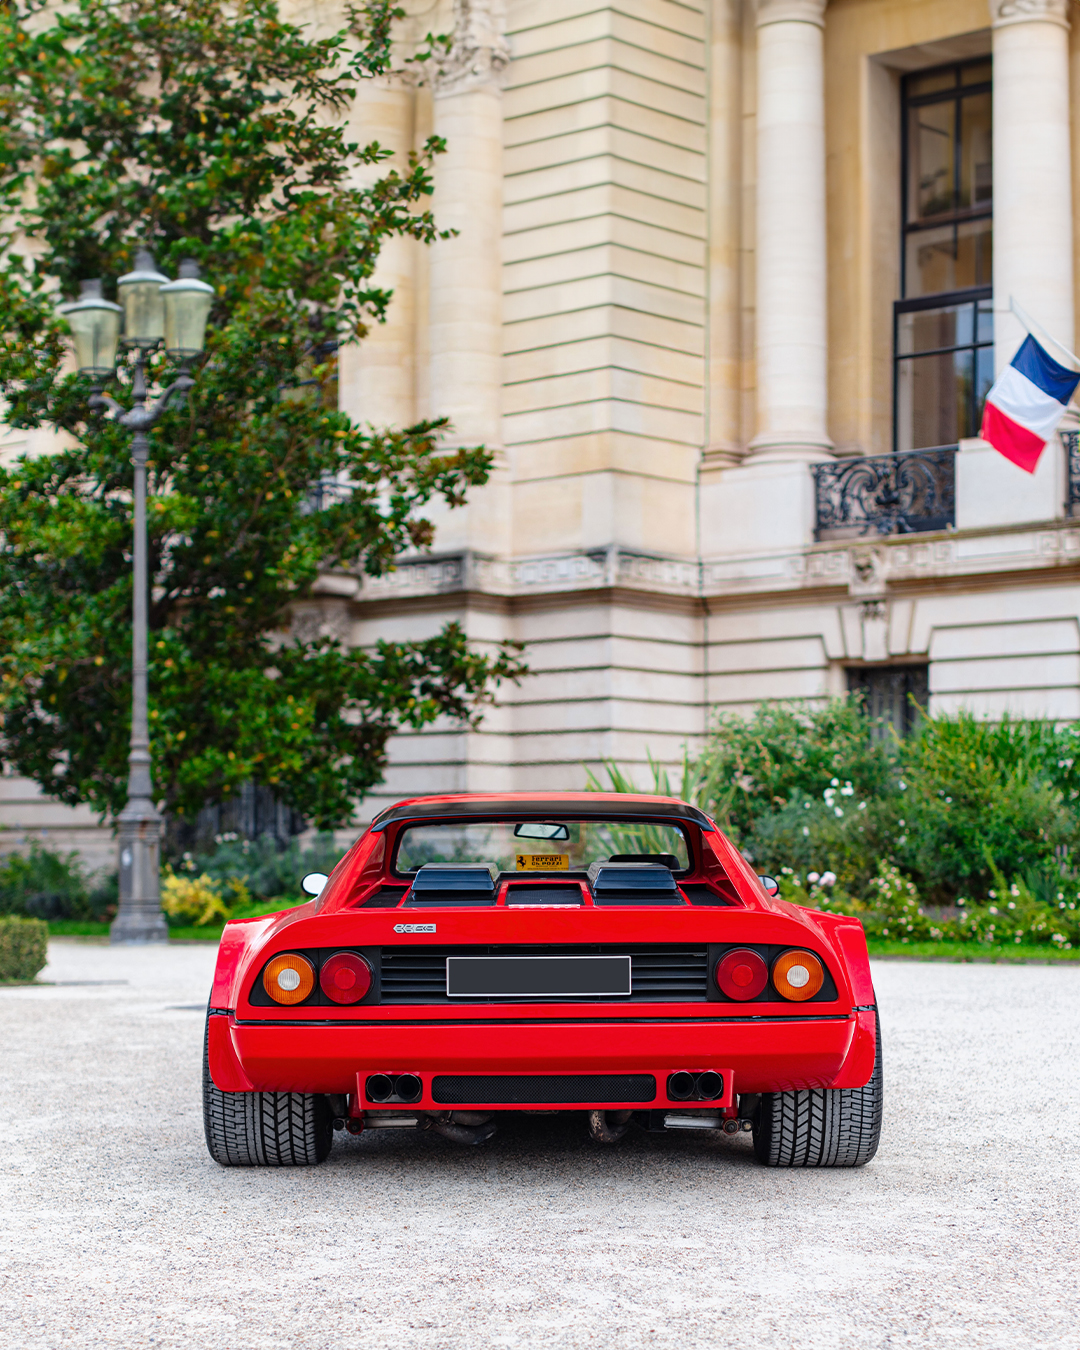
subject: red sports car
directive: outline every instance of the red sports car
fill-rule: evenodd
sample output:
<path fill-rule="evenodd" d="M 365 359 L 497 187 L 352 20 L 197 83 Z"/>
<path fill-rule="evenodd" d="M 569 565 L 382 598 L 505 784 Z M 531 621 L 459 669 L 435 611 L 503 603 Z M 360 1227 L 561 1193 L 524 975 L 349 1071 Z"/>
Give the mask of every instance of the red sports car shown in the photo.
<path fill-rule="evenodd" d="M 769 1166 L 858 1166 L 873 1158 L 879 1141 L 883 1095 L 881 1044 L 866 945 L 859 922 L 781 901 L 704 813 L 674 798 L 614 794 L 443 795 L 405 801 L 381 813 L 329 876 L 304 878 L 312 901 L 278 914 L 228 923 L 221 942 L 207 1020 L 203 1114 L 209 1152 L 222 1165 L 287 1165 L 320 1163 L 331 1150 L 334 1132 L 388 1127 L 430 1129 L 468 1145 L 489 1139 L 506 1112 L 584 1112 L 596 1140 L 611 1144 L 629 1129 L 752 1131 L 756 1157 Z"/>

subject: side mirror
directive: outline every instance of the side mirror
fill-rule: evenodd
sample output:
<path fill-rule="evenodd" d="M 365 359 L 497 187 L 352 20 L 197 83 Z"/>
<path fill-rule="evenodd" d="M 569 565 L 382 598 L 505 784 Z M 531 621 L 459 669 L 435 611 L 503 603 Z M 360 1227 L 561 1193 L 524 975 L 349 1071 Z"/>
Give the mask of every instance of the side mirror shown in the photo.
<path fill-rule="evenodd" d="M 318 896 L 326 885 L 329 879 L 327 875 L 321 873 L 315 872 L 306 875 L 302 880 L 301 885 L 303 890 L 311 896 Z"/>
<path fill-rule="evenodd" d="M 774 897 L 778 895 L 780 890 L 778 882 L 772 877 L 762 875 L 757 878 L 770 897 Z"/>

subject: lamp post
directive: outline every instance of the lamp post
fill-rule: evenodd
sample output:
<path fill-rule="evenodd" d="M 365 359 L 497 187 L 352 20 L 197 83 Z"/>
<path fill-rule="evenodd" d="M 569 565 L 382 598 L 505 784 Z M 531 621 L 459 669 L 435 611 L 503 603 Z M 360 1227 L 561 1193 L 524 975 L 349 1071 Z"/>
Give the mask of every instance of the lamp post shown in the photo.
<path fill-rule="evenodd" d="M 114 375 L 119 342 L 136 349 L 131 390 L 134 405 L 127 410 L 96 387 L 90 407 L 107 412 L 132 434 L 134 544 L 133 567 L 132 703 L 127 802 L 119 817 L 119 909 L 110 931 L 111 943 L 125 944 L 166 942 L 167 928 L 160 904 L 160 815 L 153 802 L 148 714 L 148 563 L 146 497 L 149 432 L 175 396 L 181 399 L 194 384 L 187 366 L 204 348 L 206 326 L 214 289 L 200 279 L 196 262 L 181 262 L 179 279 L 173 282 L 158 271 L 152 254 L 140 249 L 132 272 L 118 279 L 119 306 L 103 298 L 101 280 L 83 281 L 79 300 L 62 311 L 73 332 L 79 371 L 99 382 Z M 153 404 L 147 405 L 146 365 L 149 354 L 163 342 L 167 356 L 181 364 L 181 373 Z"/>

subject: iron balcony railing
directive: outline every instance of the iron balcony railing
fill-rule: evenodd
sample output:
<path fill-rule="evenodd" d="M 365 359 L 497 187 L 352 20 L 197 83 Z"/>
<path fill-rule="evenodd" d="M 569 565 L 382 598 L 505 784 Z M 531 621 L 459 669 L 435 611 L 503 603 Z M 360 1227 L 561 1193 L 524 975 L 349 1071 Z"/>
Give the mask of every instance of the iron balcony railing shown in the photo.
<path fill-rule="evenodd" d="M 881 455 L 845 458 L 814 466 L 817 539 L 917 533 L 947 529 L 955 524 L 955 446 Z"/>

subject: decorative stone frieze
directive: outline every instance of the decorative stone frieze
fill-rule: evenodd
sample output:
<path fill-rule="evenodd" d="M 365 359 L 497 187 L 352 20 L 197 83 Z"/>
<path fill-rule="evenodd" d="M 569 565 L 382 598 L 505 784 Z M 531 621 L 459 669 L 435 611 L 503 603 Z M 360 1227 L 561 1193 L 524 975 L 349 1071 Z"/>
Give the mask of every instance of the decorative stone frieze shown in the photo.
<path fill-rule="evenodd" d="M 394 571 L 379 577 L 363 577 L 361 600 L 392 599 L 470 591 L 500 595 L 518 595 L 565 590 L 597 589 L 618 586 L 690 596 L 697 594 L 700 574 L 697 562 L 644 554 L 613 548 L 507 561 L 468 551 L 451 555 L 402 560 Z"/>
<path fill-rule="evenodd" d="M 510 60 L 510 48 L 505 33 L 505 7 L 501 0 L 454 0 L 454 25 L 452 42 L 448 51 L 434 58 L 433 94 L 436 98 L 486 86 L 500 88 Z"/>
<path fill-rule="evenodd" d="M 992 25 L 996 28 L 1007 25 L 1036 21 L 1047 21 L 1057 23 L 1067 28 L 1069 24 L 1068 13 L 1068 0 L 991 0 L 989 5 Z"/>

